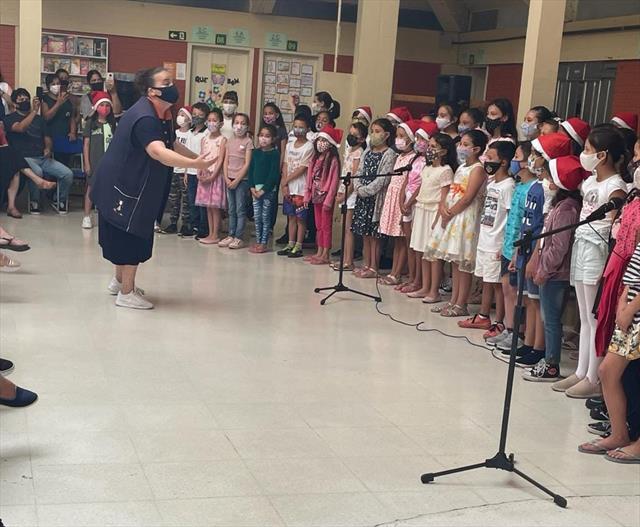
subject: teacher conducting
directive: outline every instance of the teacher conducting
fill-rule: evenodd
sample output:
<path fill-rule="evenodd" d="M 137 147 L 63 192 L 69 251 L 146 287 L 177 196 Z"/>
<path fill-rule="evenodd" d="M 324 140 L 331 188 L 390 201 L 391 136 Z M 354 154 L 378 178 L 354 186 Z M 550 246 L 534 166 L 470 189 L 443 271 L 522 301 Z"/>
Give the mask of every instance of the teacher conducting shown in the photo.
<path fill-rule="evenodd" d="M 103 257 L 115 265 L 115 274 L 108 287 L 110 294 L 117 295 L 116 306 L 138 309 L 153 309 L 153 304 L 146 299 L 143 290 L 136 287 L 135 282 L 138 266 L 151 258 L 154 238 L 154 221 L 166 203 L 165 187 L 170 174 L 167 167 L 178 167 L 204 169 L 213 163 L 197 156 L 175 141 L 171 106 L 180 98 L 169 72 L 160 66 L 140 71 L 136 74 L 135 83 L 141 97 L 123 116 L 108 149 L 97 168 L 91 197 L 98 210 L 99 222 L 99 243 L 102 249 Z"/>

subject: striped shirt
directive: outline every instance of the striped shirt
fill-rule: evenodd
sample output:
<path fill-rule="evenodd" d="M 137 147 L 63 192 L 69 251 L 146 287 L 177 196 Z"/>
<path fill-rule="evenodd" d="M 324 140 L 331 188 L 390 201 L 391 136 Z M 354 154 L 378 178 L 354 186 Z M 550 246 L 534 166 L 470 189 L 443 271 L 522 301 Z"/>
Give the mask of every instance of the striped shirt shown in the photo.
<path fill-rule="evenodd" d="M 640 292 L 640 243 L 638 243 L 632 256 L 629 262 L 623 278 L 623 284 L 628 287 L 627 302 L 631 302 Z M 634 314 L 634 324 L 640 324 L 640 310 Z"/>

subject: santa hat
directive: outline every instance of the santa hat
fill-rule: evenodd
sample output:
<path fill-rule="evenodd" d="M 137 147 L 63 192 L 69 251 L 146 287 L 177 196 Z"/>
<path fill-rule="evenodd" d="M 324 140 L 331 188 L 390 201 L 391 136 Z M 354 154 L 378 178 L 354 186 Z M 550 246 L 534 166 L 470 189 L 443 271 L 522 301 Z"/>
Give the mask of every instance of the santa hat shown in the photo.
<path fill-rule="evenodd" d="M 576 117 L 572 117 L 560 123 L 560 125 L 569 135 L 573 139 L 581 146 L 583 147 L 590 132 L 590 127 L 588 123 Z"/>
<path fill-rule="evenodd" d="M 343 130 L 335 128 L 328 124 L 327 123 L 317 135 L 317 138 L 321 138 L 325 139 L 335 146 L 335 147 L 339 147 L 342 140 L 343 134 Z"/>
<path fill-rule="evenodd" d="M 181 111 L 186 114 L 190 121 L 192 120 L 192 106 L 188 105 L 183 105 L 185 106 L 181 107 L 178 113 Z"/>
<path fill-rule="evenodd" d="M 432 137 L 439 132 L 438 125 L 434 122 L 430 122 L 420 121 L 420 124 L 415 134 L 427 140 L 428 140 Z"/>
<path fill-rule="evenodd" d="M 416 134 L 423 121 L 411 119 L 413 120 L 399 124 L 398 128 L 402 128 L 407 134 L 412 143 L 416 138 Z"/>
<path fill-rule="evenodd" d="M 403 123 L 412 120 L 412 116 L 408 108 L 403 106 L 404 107 L 399 107 L 393 108 L 386 114 L 387 118 L 394 120 L 398 122 Z"/>
<path fill-rule="evenodd" d="M 638 115 L 630 112 L 617 112 L 610 121 L 620 127 L 629 129 L 635 132 L 638 127 Z"/>
<path fill-rule="evenodd" d="M 542 135 L 532 141 L 531 144 L 532 148 L 541 153 L 547 161 L 563 156 L 567 156 L 571 154 L 571 143 L 569 137 L 561 133 L 553 133 L 546 135 Z"/>
<path fill-rule="evenodd" d="M 109 102 L 107 103 L 112 104 L 112 100 L 110 94 L 104 91 L 95 91 L 91 93 L 91 99 L 93 107 L 93 110 L 96 110 L 99 105 L 104 102 Z"/>
<path fill-rule="evenodd" d="M 372 120 L 372 111 L 370 107 L 368 106 L 363 106 L 356 108 L 355 112 L 365 118 L 368 124 L 370 124 Z"/>
<path fill-rule="evenodd" d="M 554 183 L 559 187 L 565 190 L 572 191 L 577 190 L 583 181 L 592 174 L 584 170 L 580 162 L 579 157 L 572 155 L 552 159 L 549 163 L 549 169 Z"/>

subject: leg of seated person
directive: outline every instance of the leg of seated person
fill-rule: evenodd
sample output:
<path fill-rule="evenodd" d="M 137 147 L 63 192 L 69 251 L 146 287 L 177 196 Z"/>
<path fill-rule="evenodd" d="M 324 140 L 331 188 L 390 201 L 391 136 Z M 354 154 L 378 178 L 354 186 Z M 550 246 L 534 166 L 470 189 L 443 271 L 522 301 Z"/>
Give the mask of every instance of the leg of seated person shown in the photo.
<path fill-rule="evenodd" d="M 73 173 L 68 167 L 56 160 L 47 157 L 44 162 L 42 167 L 44 174 L 57 181 L 59 186 L 60 194 L 60 198 L 63 203 L 66 203 L 70 187 L 73 180 Z"/>
<path fill-rule="evenodd" d="M 42 165 L 45 157 L 38 157 L 34 158 L 25 158 L 25 160 L 28 164 L 30 168 L 36 176 L 41 177 L 44 175 Z M 36 182 L 29 178 L 28 184 L 30 197 L 31 202 L 37 202 L 40 198 L 40 190 Z"/>
<path fill-rule="evenodd" d="M 7 189 L 7 214 L 14 217 L 21 217 L 20 211 L 18 209 L 15 202 L 19 189 L 20 181 L 18 172 L 13 176 Z"/>

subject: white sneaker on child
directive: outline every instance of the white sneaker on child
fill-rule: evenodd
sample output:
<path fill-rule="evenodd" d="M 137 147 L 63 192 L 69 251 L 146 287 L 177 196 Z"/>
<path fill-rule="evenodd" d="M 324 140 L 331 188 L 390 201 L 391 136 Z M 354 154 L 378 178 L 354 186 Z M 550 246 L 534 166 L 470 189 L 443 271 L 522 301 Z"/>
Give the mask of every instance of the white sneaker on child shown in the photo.
<path fill-rule="evenodd" d="M 82 228 L 85 229 L 91 229 L 93 226 L 91 216 L 84 216 L 82 222 Z"/>

